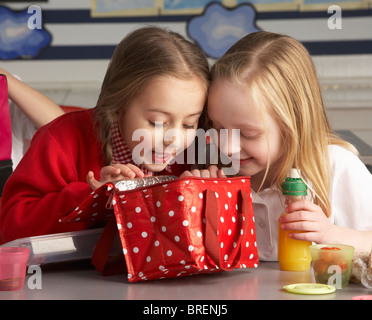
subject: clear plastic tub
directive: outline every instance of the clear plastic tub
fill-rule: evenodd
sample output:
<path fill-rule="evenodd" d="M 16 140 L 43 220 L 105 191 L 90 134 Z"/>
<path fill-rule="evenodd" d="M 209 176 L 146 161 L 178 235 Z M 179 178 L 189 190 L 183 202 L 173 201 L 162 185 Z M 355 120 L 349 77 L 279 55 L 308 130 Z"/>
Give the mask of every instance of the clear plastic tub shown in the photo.
<path fill-rule="evenodd" d="M 18 290 L 22 288 L 24 283 L 26 271 L 26 264 L 29 254 L 30 250 L 26 248 L 12 247 L 2 247 L 0 250 L 0 291 L 5 291 Z"/>
<path fill-rule="evenodd" d="M 96 228 L 98 229 L 93 229 L 55 234 L 24 238 L 18 239 L 4 244 L 0 247 L 18 247 L 30 249 L 30 254 L 27 263 L 28 266 L 33 265 L 39 265 L 70 261 L 91 259 L 97 242 L 104 228 Z M 120 250 L 120 242 L 116 241 L 111 252 Z"/>
<path fill-rule="evenodd" d="M 315 279 L 317 283 L 325 284 L 329 284 L 328 282 L 331 277 L 334 278 L 333 276 L 334 272 L 341 272 L 341 286 L 344 287 L 348 285 L 351 272 L 353 254 L 354 252 L 354 247 L 346 245 L 332 244 L 319 244 L 310 246 L 310 251 L 312 256 L 312 260 L 313 268 Z"/>

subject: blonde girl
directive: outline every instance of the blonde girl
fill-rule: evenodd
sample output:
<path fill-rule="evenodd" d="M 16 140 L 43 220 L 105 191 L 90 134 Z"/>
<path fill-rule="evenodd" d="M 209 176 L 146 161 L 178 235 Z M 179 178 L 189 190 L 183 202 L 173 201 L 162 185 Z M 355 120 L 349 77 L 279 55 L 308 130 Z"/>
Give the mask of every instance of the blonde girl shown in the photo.
<path fill-rule="evenodd" d="M 209 82 L 209 68 L 207 60 L 200 50 L 177 33 L 158 28 L 147 27 L 133 31 L 120 42 L 115 50 L 102 85 L 102 89 L 95 108 L 65 115 L 39 130 L 36 134 L 30 148 L 6 184 L 3 195 L 3 206 L 0 218 L 0 237 L 6 242 L 17 238 L 84 229 L 95 226 L 88 223 L 59 223 L 60 219 L 68 214 L 86 197 L 94 190 L 106 182 L 155 174 L 168 174 L 179 175 L 188 167 L 178 163 L 170 164 L 175 156 L 188 147 L 198 126 L 198 121 L 205 104 Z M 137 155 L 147 160 L 142 164 L 133 161 L 133 151 L 146 139 L 150 148 L 145 148 Z M 183 139 L 166 139 L 166 132 L 175 128 Z M 165 135 L 155 138 L 160 123 Z M 139 131 L 146 133 L 141 139 L 133 139 Z"/>
<path fill-rule="evenodd" d="M 305 232 L 291 234 L 293 239 L 312 241 L 318 243 L 341 243 L 353 245 L 357 251 L 370 251 L 372 242 L 372 176 L 358 157 L 356 149 L 350 144 L 332 133 L 323 103 L 316 72 L 310 55 L 301 43 L 288 36 L 263 31 L 248 35 L 236 43 L 212 68 L 212 81 L 208 101 L 207 113 L 214 129 L 240 129 L 240 144 L 238 149 L 230 144 L 223 146 L 224 152 L 240 165 L 238 174 L 251 176 L 254 199 L 254 209 L 260 258 L 264 260 L 277 260 L 277 221 L 282 210 L 284 201 L 281 191 L 281 185 L 290 168 L 298 168 L 311 191 L 307 200 L 292 204 L 285 209 L 289 214 L 281 217 L 282 228 L 286 230 L 296 230 Z M 194 175 L 224 176 L 222 172 L 213 167 L 206 171 L 193 171 Z"/>

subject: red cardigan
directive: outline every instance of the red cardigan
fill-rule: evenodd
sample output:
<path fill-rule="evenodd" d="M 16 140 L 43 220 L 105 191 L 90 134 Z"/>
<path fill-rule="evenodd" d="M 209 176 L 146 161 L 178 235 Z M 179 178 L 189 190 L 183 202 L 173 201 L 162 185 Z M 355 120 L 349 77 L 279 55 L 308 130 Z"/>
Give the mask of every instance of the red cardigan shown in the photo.
<path fill-rule="evenodd" d="M 31 146 L 5 185 L 2 200 L 2 208 L 0 216 L 0 237 L 4 243 L 19 238 L 86 229 L 93 226 L 86 223 L 60 223 L 59 219 L 67 215 L 78 206 L 80 202 L 92 192 L 86 181 L 87 171 L 93 171 L 95 176 L 99 178 L 101 169 L 104 165 L 103 156 L 101 150 L 101 144 L 94 127 L 93 117 L 94 109 L 90 109 L 63 115 L 52 122 L 38 130 L 33 139 Z M 178 176 L 186 168 L 174 165 L 171 170 Z"/>

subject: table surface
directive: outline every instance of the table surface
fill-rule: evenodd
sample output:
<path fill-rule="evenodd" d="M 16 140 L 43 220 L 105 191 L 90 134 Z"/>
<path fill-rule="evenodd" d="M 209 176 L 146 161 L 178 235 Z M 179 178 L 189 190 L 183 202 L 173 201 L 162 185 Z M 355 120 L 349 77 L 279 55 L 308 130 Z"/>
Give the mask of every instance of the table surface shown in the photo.
<path fill-rule="evenodd" d="M 353 296 L 366 295 L 372 295 L 372 290 L 365 288 L 361 285 L 351 284 L 331 294 L 321 295 L 302 295 L 289 293 L 284 290 L 283 286 L 295 283 L 306 283 L 313 282 L 312 270 L 301 272 L 280 271 L 278 262 L 261 262 L 258 268 L 231 271 L 213 274 L 197 275 L 174 279 L 168 279 L 142 282 L 138 283 L 128 283 L 125 274 L 103 277 L 86 261 L 80 261 L 66 264 L 45 265 L 41 266 L 42 276 L 42 289 L 30 289 L 27 283 L 33 281 L 31 272 L 27 274 L 23 289 L 15 291 L 0 291 L 0 300 L 13 300 L 17 299 L 36 300 L 46 299 L 51 300 L 79 300 L 83 299 L 92 300 L 130 300 L 134 299 L 147 300 L 274 300 L 304 300 L 308 299 L 323 300 L 350 300 Z"/>

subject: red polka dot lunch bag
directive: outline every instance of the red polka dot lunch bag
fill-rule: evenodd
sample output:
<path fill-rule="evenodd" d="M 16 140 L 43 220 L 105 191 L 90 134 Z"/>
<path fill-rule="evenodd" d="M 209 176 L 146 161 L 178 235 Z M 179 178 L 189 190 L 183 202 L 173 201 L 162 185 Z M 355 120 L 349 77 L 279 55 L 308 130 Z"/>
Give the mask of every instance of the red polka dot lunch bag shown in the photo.
<path fill-rule="evenodd" d="M 96 190 L 70 215 L 63 220 L 68 221 L 80 221 L 89 219 L 95 221 L 109 220 L 96 246 L 92 259 L 93 264 L 103 274 L 109 258 L 109 252 L 118 229 L 129 282 L 185 276 L 195 274 L 227 271 L 239 268 L 257 267 L 259 262 L 256 244 L 256 237 L 249 177 L 220 178 L 216 179 L 191 177 L 179 178 L 165 176 L 163 177 L 150 177 L 142 179 L 124 180 L 118 183 L 109 183 Z M 153 178 L 167 179 L 161 182 L 136 188 L 131 190 L 122 189 L 120 185 L 131 183 L 135 180 L 142 181 Z"/>

